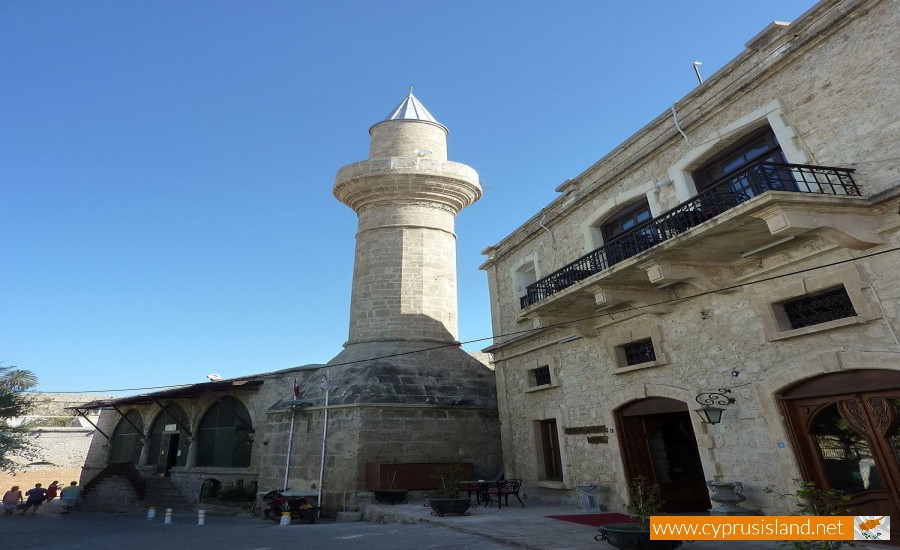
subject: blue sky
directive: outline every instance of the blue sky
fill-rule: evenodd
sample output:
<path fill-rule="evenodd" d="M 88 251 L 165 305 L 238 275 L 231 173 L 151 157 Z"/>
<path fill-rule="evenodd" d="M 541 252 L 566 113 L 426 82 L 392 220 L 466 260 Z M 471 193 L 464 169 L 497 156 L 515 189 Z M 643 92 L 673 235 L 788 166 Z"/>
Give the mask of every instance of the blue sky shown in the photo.
<path fill-rule="evenodd" d="M 58 2 L 31 0 L 0 4 L 0 363 L 34 370 L 44 391 L 107 390 L 205 381 L 205 373 L 235 376 L 330 360 L 347 338 L 356 216 L 331 195 L 335 172 L 344 165 L 367 158 L 369 126 L 383 119 L 414 84 L 416 96 L 450 130 L 449 157 L 480 172 L 485 197 L 457 216 L 460 340 L 490 337 L 489 300 L 481 250 L 499 241 L 556 197 L 555 186 L 577 175 L 696 86 L 691 63 L 697 59 L 706 78 L 742 51 L 745 43 L 772 20 L 791 21 L 813 5 L 813 1 L 502 1 L 158 1 Z M 465 347 L 473 352 L 491 344 L 485 339 Z"/>

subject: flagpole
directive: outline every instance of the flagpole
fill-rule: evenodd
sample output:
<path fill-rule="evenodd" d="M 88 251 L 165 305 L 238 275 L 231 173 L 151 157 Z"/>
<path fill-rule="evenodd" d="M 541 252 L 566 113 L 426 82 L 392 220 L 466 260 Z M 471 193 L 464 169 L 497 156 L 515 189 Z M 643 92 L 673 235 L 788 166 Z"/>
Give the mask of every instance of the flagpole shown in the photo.
<path fill-rule="evenodd" d="M 286 456 L 286 461 L 284 479 L 283 488 L 284 492 L 288 490 L 288 478 L 291 459 L 292 445 L 294 431 L 294 427 L 296 411 L 296 407 L 292 404 L 291 409 L 291 420 L 288 445 Z"/>
<path fill-rule="evenodd" d="M 294 378 L 292 390 L 293 390 L 293 402 L 291 405 L 291 421 L 289 433 L 289 438 L 286 456 L 285 472 L 284 477 L 283 488 L 284 492 L 288 490 L 288 485 L 289 471 L 291 459 L 292 445 L 296 412 L 296 405 L 300 391 L 298 379 Z"/>
<path fill-rule="evenodd" d="M 330 382 L 327 371 L 322 378 L 322 384 L 325 390 L 324 411 L 323 431 L 318 486 L 317 506 L 318 510 L 318 514 L 321 514 L 322 502 L 322 488 L 324 475 L 324 471 L 326 448 L 328 424 L 328 412 L 329 390 Z"/>

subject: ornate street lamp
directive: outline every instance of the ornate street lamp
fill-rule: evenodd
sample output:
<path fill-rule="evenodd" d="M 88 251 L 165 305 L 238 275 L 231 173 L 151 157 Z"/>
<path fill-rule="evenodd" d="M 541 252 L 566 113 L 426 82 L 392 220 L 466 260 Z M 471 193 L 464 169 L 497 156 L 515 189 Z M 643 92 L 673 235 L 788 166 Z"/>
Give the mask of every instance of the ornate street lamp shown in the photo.
<path fill-rule="evenodd" d="M 696 400 L 702 407 L 696 411 L 703 421 L 710 424 L 718 424 L 721 420 L 723 409 L 717 405 L 730 405 L 735 403 L 736 399 L 725 394 L 731 393 L 730 389 L 725 388 L 714 391 L 701 393 L 696 396 Z"/>

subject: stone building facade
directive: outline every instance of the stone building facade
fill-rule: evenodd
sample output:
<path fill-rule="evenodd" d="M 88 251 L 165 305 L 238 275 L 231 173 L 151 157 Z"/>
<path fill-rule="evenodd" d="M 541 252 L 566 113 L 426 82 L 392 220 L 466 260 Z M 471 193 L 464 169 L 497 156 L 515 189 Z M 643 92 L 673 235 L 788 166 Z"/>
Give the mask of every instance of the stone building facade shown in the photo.
<path fill-rule="evenodd" d="M 92 479 L 111 463 L 131 462 L 143 476 L 166 476 L 190 499 L 196 501 L 204 485 L 232 483 L 264 490 L 279 488 L 319 496 L 327 514 L 353 502 L 358 492 L 386 482 L 367 478 L 382 465 L 419 465 L 422 472 L 449 463 L 472 464 L 473 475 L 494 476 L 502 464 L 494 371 L 479 358 L 462 351 L 458 341 L 454 215 L 482 196 L 477 174 L 471 167 L 447 160 L 447 128 L 437 122 L 411 92 L 383 122 L 372 127 L 369 158 L 339 170 L 333 194 L 357 212 L 359 219 L 353 281 L 349 338 L 342 352 L 326 365 L 315 365 L 94 403 L 105 408 L 99 424 L 109 439 L 95 442 L 85 466 L 84 479 Z M 403 487 L 404 479 L 398 478 L 397 488 L 419 489 L 425 487 Z"/>
<path fill-rule="evenodd" d="M 495 361 L 506 475 L 524 478 L 528 494 L 547 499 L 574 500 L 576 483 L 596 482 L 603 507 L 624 510 L 628 482 L 641 474 L 661 484 L 668 511 L 695 512 L 711 508 L 707 480 L 741 481 L 749 508 L 768 513 L 783 512 L 786 505 L 765 490 L 790 492 L 795 478 L 850 492 L 856 513 L 900 513 L 900 430 L 900 348 L 898 318 L 900 298 L 900 110 L 899 9 L 891 0 L 838 0 L 819 3 L 793 23 L 773 23 L 749 41 L 744 52 L 584 172 L 556 188 L 560 197 L 485 253 L 495 339 L 488 349 Z M 706 406 L 721 411 L 721 422 L 712 425 L 696 413 Z"/>

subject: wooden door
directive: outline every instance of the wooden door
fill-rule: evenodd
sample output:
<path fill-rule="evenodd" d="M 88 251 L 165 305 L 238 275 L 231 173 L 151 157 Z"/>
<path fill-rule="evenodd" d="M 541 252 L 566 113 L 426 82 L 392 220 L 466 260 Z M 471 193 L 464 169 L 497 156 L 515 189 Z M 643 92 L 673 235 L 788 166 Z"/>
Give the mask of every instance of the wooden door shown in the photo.
<path fill-rule="evenodd" d="M 629 483 L 638 476 L 642 476 L 660 485 L 661 497 L 665 503 L 664 511 L 668 513 L 687 512 L 701 512 L 709 510 L 711 505 L 696 441 L 687 406 L 684 402 L 663 398 L 648 398 L 628 405 L 617 411 L 616 417 L 625 468 Z"/>
<path fill-rule="evenodd" d="M 890 378 L 900 383 L 900 376 L 879 371 L 858 371 L 826 376 L 792 390 L 782 396 L 782 404 L 804 478 L 815 482 L 821 487 L 841 490 L 851 495 L 850 506 L 854 515 L 888 515 L 900 518 L 900 432 L 900 386 L 891 383 Z M 900 541 L 900 529 L 892 527 L 892 540 Z"/>
<path fill-rule="evenodd" d="M 169 477 L 171 469 L 176 463 L 178 456 L 179 444 L 179 433 L 164 433 L 162 437 L 160 454 L 157 466 L 157 472 L 165 477 Z"/>

